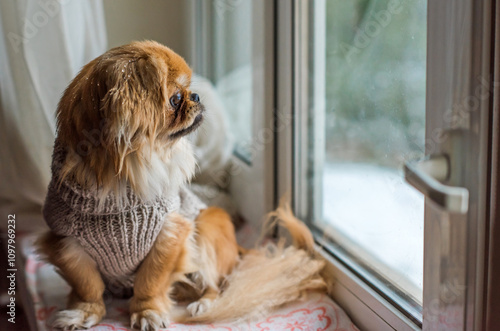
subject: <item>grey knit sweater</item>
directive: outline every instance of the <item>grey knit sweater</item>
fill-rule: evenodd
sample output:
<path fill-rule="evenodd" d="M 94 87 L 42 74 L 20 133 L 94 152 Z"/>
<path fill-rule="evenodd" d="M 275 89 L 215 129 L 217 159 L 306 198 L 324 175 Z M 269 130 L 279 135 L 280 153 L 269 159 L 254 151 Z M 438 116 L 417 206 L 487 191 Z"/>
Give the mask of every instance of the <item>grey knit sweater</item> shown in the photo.
<path fill-rule="evenodd" d="M 64 149 L 56 144 L 53 155 L 52 166 L 52 176 L 43 210 L 45 220 L 50 228 L 57 234 L 63 236 L 71 236 L 77 239 L 84 249 L 95 260 L 109 290 L 116 295 L 129 295 L 133 286 L 134 275 L 138 267 L 150 250 L 167 218 L 168 213 L 175 211 L 192 220 L 196 217 L 200 210 L 207 207 L 186 187 L 182 187 L 177 191 L 158 196 L 154 201 L 146 202 L 142 200 L 128 187 L 125 195 L 118 204 L 116 195 L 111 193 L 98 205 L 97 200 L 98 192 L 85 189 L 75 182 L 66 180 L 59 184 L 59 175 L 66 153 Z"/>

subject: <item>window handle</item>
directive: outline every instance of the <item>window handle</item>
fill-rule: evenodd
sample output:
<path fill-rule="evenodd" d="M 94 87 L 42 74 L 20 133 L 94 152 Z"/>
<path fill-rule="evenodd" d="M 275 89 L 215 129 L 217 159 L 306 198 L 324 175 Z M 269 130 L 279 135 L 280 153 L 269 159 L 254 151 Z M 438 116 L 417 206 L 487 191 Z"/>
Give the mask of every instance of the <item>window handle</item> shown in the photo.
<path fill-rule="evenodd" d="M 450 186 L 440 183 L 449 179 L 450 175 L 450 162 L 448 157 L 444 155 L 437 155 L 418 160 L 406 162 L 404 166 L 404 170 L 405 180 L 429 199 L 446 211 L 464 214 L 468 212 L 469 192 L 466 188 L 460 187 Z"/>

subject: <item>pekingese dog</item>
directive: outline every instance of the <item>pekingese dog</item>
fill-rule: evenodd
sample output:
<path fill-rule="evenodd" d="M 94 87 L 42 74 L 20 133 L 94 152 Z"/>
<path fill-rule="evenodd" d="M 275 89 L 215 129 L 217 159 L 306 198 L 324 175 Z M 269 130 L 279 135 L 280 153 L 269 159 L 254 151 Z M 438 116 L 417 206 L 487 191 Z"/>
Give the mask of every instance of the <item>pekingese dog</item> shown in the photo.
<path fill-rule="evenodd" d="M 184 321 L 208 321 L 240 317 L 255 309 L 255 303 L 279 294 L 266 308 L 271 308 L 300 297 L 305 290 L 324 289 L 325 284 L 318 274 L 323 265 L 303 250 L 296 249 L 287 253 L 296 256 L 283 266 L 282 254 L 273 262 L 273 256 L 256 250 L 248 251 L 241 258 L 230 216 L 222 209 L 205 206 L 186 186 L 194 173 L 196 163 L 191 146 L 185 136 L 199 127 L 203 120 L 205 110 L 198 95 L 190 91 L 191 70 L 183 59 L 167 47 L 151 41 L 145 41 L 114 48 L 87 64 L 65 90 L 57 109 L 57 137 L 55 141 L 52 164 L 52 176 L 43 210 L 44 217 L 51 230 L 39 238 L 37 244 L 40 251 L 72 288 L 66 309 L 57 313 L 52 326 L 62 329 L 88 328 L 98 323 L 106 313 L 103 295 L 106 289 L 116 296 L 130 296 L 131 326 L 143 330 L 153 330 L 168 326 L 171 320 L 170 313 L 175 300 L 190 300 Z M 290 215 L 282 217 L 300 248 L 312 248 L 310 233 Z M 234 304 L 219 305 L 216 312 L 210 309 L 214 302 L 221 298 Z M 259 296 L 237 307 L 242 295 Z M 285 278 L 282 268 L 287 266 L 294 276 Z M 255 269 L 262 263 L 268 263 L 267 271 Z"/>

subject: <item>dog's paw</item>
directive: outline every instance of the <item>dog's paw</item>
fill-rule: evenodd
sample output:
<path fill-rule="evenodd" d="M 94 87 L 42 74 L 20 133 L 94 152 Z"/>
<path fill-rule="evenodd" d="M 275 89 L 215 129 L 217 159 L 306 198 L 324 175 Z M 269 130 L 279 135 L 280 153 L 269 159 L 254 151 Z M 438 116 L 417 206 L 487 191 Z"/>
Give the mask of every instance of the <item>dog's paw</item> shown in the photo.
<path fill-rule="evenodd" d="M 70 330 L 87 329 L 99 323 L 101 318 L 98 314 L 86 312 L 82 310 L 78 309 L 71 309 L 69 310 L 63 310 L 56 313 L 54 319 L 52 323 L 53 328 L 63 330 Z"/>
<path fill-rule="evenodd" d="M 132 314 L 131 317 L 131 327 L 134 329 L 138 329 L 142 331 L 155 331 L 161 328 L 166 328 L 170 325 L 170 321 L 168 315 L 155 310 L 148 309 Z"/>
<path fill-rule="evenodd" d="M 209 299 L 201 299 L 198 301 L 196 301 L 192 303 L 187 306 L 187 309 L 191 316 L 196 316 L 204 313 L 209 310 L 212 304 L 213 300 Z"/>

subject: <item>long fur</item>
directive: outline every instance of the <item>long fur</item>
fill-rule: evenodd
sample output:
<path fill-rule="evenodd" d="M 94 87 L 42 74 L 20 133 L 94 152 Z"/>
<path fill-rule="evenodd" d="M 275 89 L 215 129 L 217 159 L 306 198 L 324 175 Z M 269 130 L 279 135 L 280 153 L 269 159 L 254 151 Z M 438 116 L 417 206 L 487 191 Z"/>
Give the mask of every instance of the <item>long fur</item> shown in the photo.
<path fill-rule="evenodd" d="M 208 287 L 214 289 L 218 289 L 223 277 L 229 275 L 238 261 L 238 248 L 234 234 L 234 227 L 228 214 L 222 209 L 213 207 L 202 211 L 196 221 L 196 226 L 198 235 L 197 239 L 198 251 L 198 263 L 205 265 L 200 270 L 199 274 L 203 282 L 204 287 Z"/>
<path fill-rule="evenodd" d="M 233 272 L 225 281 L 226 286 L 220 296 L 215 300 L 207 311 L 196 316 L 181 316 L 177 321 L 187 323 L 211 323 L 219 321 L 229 321 L 254 319 L 265 316 L 275 309 L 286 303 L 302 298 L 310 291 L 324 291 L 328 288 L 321 274 L 325 264 L 323 260 L 313 257 L 314 243 L 311 233 L 304 224 L 293 215 L 290 207 L 287 203 L 283 203 L 277 210 L 269 214 L 269 218 L 276 218 L 272 223 L 278 223 L 288 230 L 294 241 L 294 246 L 284 247 L 283 242 L 272 244 L 253 250 L 247 251 L 242 260 Z"/>
<path fill-rule="evenodd" d="M 267 221 L 265 225 L 265 231 L 267 232 L 272 229 L 277 225 L 284 227 L 290 233 L 294 246 L 312 253 L 314 252 L 314 240 L 312 234 L 306 225 L 294 215 L 285 195 L 280 202 L 280 206 L 274 211 L 268 214 Z"/>
<path fill-rule="evenodd" d="M 172 185 L 181 184 L 191 179 L 195 169 L 195 161 L 191 147 L 184 137 L 173 138 L 174 134 L 187 128 L 193 123 L 196 111 L 203 105 L 194 105 L 189 99 L 190 92 L 188 88 L 192 72 L 182 58 L 166 47 L 155 42 L 145 41 L 113 48 L 86 65 L 69 85 L 62 96 L 57 109 L 58 143 L 63 145 L 69 152 L 61 174 L 61 182 L 70 176 L 85 188 L 100 190 L 102 198 L 111 192 L 122 195 L 129 184 L 142 199 L 149 200 L 160 194 L 165 187 L 176 189 Z M 178 112 L 170 106 L 169 99 L 176 91 L 181 91 L 183 96 L 183 115 L 178 117 Z"/>

